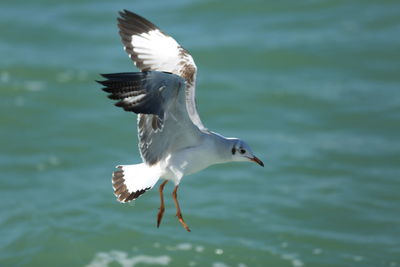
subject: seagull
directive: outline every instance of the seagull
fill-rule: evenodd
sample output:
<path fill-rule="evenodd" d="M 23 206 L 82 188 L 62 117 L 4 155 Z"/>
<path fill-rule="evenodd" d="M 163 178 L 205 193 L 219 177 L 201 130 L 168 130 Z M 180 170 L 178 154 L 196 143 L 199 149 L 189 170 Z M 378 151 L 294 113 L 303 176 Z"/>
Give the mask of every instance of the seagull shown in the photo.
<path fill-rule="evenodd" d="M 229 162 L 249 161 L 264 166 L 263 162 L 254 155 L 250 147 L 243 140 L 236 138 L 228 138 L 207 129 L 203 124 L 197 111 L 195 98 L 196 78 L 197 68 L 191 55 L 170 36 L 163 32 L 156 26 L 145 18 L 127 10 L 119 12 L 118 22 L 119 32 L 125 50 L 140 72 L 130 72 L 107 74 L 100 74 L 105 80 L 97 82 L 104 86 L 103 90 L 108 93 L 108 98 L 119 101 L 114 104 L 126 111 L 138 114 L 137 125 L 138 129 L 139 149 L 143 163 L 131 165 L 118 165 L 112 175 L 112 183 L 115 195 L 119 202 L 125 203 L 136 199 L 154 186 L 161 177 L 165 180 L 159 185 L 160 207 L 157 216 L 157 228 L 159 227 L 165 210 L 163 192 L 165 185 L 171 180 L 174 184 L 174 189 L 172 195 L 176 209 L 176 215 L 183 228 L 190 232 L 188 225 L 184 221 L 177 196 L 178 187 L 183 177 L 206 168 L 210 165 Z"/>

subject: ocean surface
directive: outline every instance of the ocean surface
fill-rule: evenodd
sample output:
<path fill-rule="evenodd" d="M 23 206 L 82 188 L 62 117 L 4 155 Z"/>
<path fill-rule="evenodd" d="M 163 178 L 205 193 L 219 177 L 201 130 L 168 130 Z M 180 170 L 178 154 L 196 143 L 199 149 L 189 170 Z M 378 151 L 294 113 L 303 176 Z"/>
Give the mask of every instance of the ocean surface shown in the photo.
<path fill-rule="evenodd" d="M 216 267 L 235 266 L 317 266 L 400 266 L 400 1 L 376 1 L 309 0 L 303 1 L 160 1 L 55 1 L 45 0 L 27 1 L 1 0 L 0 12 L 0 266 L 212 266 Z M 213 166 L 201 172 L 184 178 L 180 186 L 179 197 L 184 217 L 193 232 L 187 233 L 178 222 L 170 193 L 174 187 L 170 184 L 165 188 L 166 210 L 161 228 L 155 228 L 160 196 L 155 188 L 131 204 L 121 204 L 116 201 L 111 188 L 111 174 L 116 164 L 133 164 L 141 161 L 137 148 L 136 115 L 117 109 L 95 82 L 101 73 L 137 71 L 123 49 L 116 24 L 117 11 L 128 9 L 143 15 L 174 37 L 193 55 L 198 67 L 197 103 L 203 122 L 210 129 L 224 135 L 243 138 L 265 164 L 265 168 L 249 163 L 234 163 Z"/>

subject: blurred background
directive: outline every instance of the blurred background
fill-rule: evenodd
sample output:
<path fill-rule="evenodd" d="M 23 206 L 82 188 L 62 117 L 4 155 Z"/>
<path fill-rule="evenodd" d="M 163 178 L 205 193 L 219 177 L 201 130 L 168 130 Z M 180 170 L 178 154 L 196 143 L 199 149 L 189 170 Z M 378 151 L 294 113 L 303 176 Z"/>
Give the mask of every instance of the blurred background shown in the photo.
<path fill-rule="evenodd" d="M 228 266 L 400 266 L 400 34 L 400 3 L 396 1 L 353 1 L 331 0 L 283 1 L 160 1 L 98 1 L 2 0 L 0 7 L 0 169 L 0 266 L 7 266 Z M 116 23 L 117 11 L 127 8 L 147 18 L 173 37 L 192 53 L 198 67 L 198 107 L 205 126 L 222 134 L 245 139 L 265 164 L 265 169 L 251 163 L 236 163 L 214 166 L 183 179 L 179 194 L 183 214 L 192 232 L 186 233 L 175 217 L 175 210 L 170 194 L 172 185 L 166 187 L 166 210 L 163 223 L 158 230 L 155 225 L 159 202 L 158 191 L 153 189 L 131 205 L 117 203 L 111 189 L 111 173 L 117 164 L 133 164 L 141 161 L 137 148 L 136 115 L 117 109 L 95 82 L 100 73 L 137 71 L 122 48 Z"/>

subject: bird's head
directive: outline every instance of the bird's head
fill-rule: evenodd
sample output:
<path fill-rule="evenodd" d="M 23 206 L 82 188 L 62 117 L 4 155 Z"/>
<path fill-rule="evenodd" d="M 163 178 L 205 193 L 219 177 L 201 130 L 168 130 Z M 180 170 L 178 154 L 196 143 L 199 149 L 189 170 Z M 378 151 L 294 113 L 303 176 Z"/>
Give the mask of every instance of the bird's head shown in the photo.
<path fill-rule="evenodd" d="M 231 138 L 231 147 L 232 161 L 251 161 L 256 163 L 263 167 L 264 167 L 264 165 L 262 161 L 254 155 L 252 151 L 248 145 L 243 141 L 239 139 L 233 138 Z"/>

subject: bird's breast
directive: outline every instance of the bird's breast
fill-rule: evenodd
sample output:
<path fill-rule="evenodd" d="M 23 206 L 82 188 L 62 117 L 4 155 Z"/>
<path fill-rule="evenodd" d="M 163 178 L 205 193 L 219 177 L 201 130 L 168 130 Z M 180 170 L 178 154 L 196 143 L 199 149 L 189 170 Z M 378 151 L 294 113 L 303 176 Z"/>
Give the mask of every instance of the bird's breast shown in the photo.
<path fill-rule="evenodd" d="M 213 157 L 213 153 L 210 153 L 209 149 L 207 149 L 201 146 L 197 146 L 195 147 L 188 147 L 174 153 L 168 156 L 164 164 L 166 172 L 165 174 L 165 178 L 173 180 L 178 183 L 183 176 L 195 173 L 202 170 L 215 163 L 216 163 Z"/>

